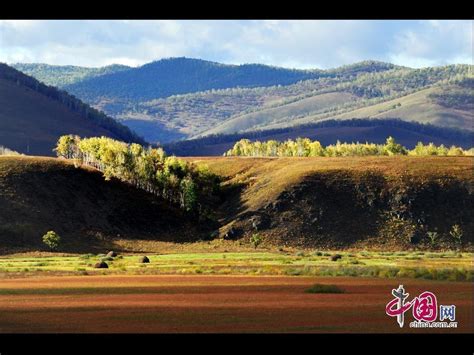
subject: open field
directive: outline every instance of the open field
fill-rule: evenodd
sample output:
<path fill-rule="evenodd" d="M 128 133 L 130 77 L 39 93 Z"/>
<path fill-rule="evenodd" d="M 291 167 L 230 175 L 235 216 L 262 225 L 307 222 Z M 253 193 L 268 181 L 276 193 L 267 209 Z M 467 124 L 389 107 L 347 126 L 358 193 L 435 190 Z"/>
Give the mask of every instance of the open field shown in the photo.
<path fill-rule="evenodd" d="M 283 251 L 209 252 L 192 253 L 188 252 L 153 255 L 148 255 L 150 264 L 139 263 L 139 255 L 120 255 L 114 258 L 91 254 L 66 256 L 33 256 L 23 255 L 0 257 L 0 277 L 7 278 L 56 275 L 74 275 L 129 274 L 139 275 L 168 274 L 238 275 L 347 276 L 390 278 L 410 278 L 455 281 L 474 281 L 474 253 L 446 252 L 379 252 L 357 251 L 291 251 L 282 249 Z M 108 269 L 95 269 L 94 264 L 101 260 L 105 260 L 109 267 Z M 342 258 L 332 262 L 331 255 L 339 254 Z M 0 289 L 0 295 L 7 291 Z"/>
<path fill-rule="evenodd" d="M 403 279 L 391 280 L 387 279 L 311 277 L 184 275 L 174 276 L 137 276 L 109 276 L 42 277 L 29 279 L 27 283 L 22 279 L 0 279 L 0 333 L 51 332 L 103 333 L 207 332 L 369 332 L 375 333 L 392 332 L 415 333 L 438 332 L 442 333 L 473 332 L 472 283 L 430 281 Z M 407 312 L 405 327 L 400 329 L 395 319 L 385 315 L 385 306 L 392 299 L 391 290 L 402 283 L 412 298 L 427 290 L 436 294 L 439 304 L 456 305 L 456 319 L 459 328 L 439 329 L 411 329 L 407 324 L 413 320 L 412 312 Z M 332 294 L 313 294 L 305 291 L 316 283 L 334 285 L 342 289 L 344 293 Z"/>

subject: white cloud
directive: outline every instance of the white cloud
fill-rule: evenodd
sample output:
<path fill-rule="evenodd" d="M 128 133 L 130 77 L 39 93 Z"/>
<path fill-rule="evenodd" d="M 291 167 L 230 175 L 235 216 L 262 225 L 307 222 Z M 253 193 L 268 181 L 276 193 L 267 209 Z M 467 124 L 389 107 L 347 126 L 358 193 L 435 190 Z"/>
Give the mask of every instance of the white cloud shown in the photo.
<path fill-rule="evenodd" d="M 282 20 L 268 21 L 246 20 L 239 21 L 217 20 L 206 21 L 192 20 L 148 20 L 144 21 L 126 20 L 100 21 L 60 20 L 54 21 L 0 21 L 0 60 L 8 63 L 19 62 L 44 62 L 52 64 L 67 64 L 89 66 L 100 66 L 115 63 L 130 65 L 139 65 L 166 57 L 180 56 L 195 57 L 220 62 L 237 64 L 258 62 L 272 65 L 305 68 L 329 68 L 368 59 L 387 61 L 409 66 L 439 65 L 463 61 L 472 62 L 472 21 L 319 21 L 300 20 L 290 21 Z"/>

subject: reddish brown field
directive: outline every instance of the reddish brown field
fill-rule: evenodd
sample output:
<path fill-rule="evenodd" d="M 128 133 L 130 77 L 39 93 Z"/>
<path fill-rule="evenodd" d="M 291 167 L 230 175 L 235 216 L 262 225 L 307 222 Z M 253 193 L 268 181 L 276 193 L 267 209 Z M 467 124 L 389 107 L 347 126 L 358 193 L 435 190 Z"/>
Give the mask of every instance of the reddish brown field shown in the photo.
<path fill-rule="evenodd" d="M 349 278 L 255 276 L 109 276 L 46 277 L 0 280 L 0 333 L 76 332 L 83 333 L 108 333 L 125 332 L 130 333 L 193 332 L 402 332 L 445 332 L 474 332 L 473 311 L 473 284 L 466 282 L 447 282 L 412 280 Z M 438 299 L 438 304 L 456 305 L 457 329 L 410 329 L 409 324 L 413 319 L 411 312 L 406 312 L 405 327 L 400 329 L 395 319 L 385 315 L 385 306 L 392 298 L 390 291 L 403 283 L 410 299 L 426 290 L 434 292 Z M 316 294 L 304 293 L 307 288 L 316 283 L 337 285 L 346 292 L 341 294 Z"/>

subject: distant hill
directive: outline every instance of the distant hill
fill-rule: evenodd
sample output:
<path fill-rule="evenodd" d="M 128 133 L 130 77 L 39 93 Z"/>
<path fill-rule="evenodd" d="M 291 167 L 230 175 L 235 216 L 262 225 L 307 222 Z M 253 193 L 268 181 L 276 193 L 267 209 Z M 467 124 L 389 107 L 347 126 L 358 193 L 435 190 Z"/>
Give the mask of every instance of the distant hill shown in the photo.
<path fill-rule="evenodd" d="M 16 63 L 11 65 L 14 68 L 30 76 L 31 76 L 48 85 L 58 87 L 60 88 L 66 85 L 69 85 L 86 79 L 116 72 L 131 69 L 128 66 L 115 64 L 103 67 L 95 68 L 83 67 L 66 65 L 68 66 L 51 65 L 40 63 Z"/>
<path fill-rule="evenodd" d="M 99 98 L 105 97 L 115 99 L 124 99 L 138 101 L 144 101 L 179 94 L 189 93 L 212 89 L 220 89 L 238 87 L 261 87 L 275 85 L 287 85 L 302 80 L 320 77 L 320 71 L 295 70 L 280 68 L 257 64 L 233 65 L 227 65 L 203 60 L 186 58 L 170 58 L 149 63 L 139 67 L 90 78 L 64 87 L 66 90 L 92 103 L 96 103 Z"/>
<path fill-rule="evenodd" d="M 460 96 L 464 102 L 474 102 L 473 83 L 469 76 L 469 66 L 447 66 L 445 67 L 418 69 L 400 69 L 377 73 L 369 73 L 360 75 L 355 79 L 334 84 L 330 83 L 315 91 L 284 100 L 280 103 L 267 107 L 257 108 L 253 112 L 238 114 L 203 132 L 202 135 L 276 128 L 319 121 L 330 118 L 338 119 L 376 117 L 374 118 L 395 117 L 410 121 L 435 124 L 441 126 L 468 129 L 472 129 L 473 111 L 468 104 L 456 107 L 438 103 L 446 93 L 450 93 L 452 99 Z"/>
<path fill-rule="evenodd" d="M 367 142 L 383 144 L 388 136 L 392 136 L 404 146 L 411 149 L 420 141 L 426 144 L 432 142 L 438 145 L 442 144 L 446 146 L 457 145 L 466 148 L 474 147 L 474 132 L 448 128 L 443 128 L 428 124 L 403 121 L 399 119 L 385 118 L 387 119 L 364 119 L 330 120 L 284 128 L 239 133 L 224 135 L 210 135 L 205 137 L 174 142 L 163 145 L 164 149 L 171 154 L 182 156 L 216 156 L 221 155 L 229 149 L 239 140 L 244 138 L 263 141 L 272 139 L 280 141 L 304 137 L 319 141 L 324 145 L 334 144 L 339 140 L 343 142 Z"/>
<path fill-rule="evenodd" d="M 72 96 L 53 87 L 47 86 L 7 65 L 0 63 L 0 144 L 10 149 L 23 153 L 39 155 L 54 155 L 52 151 L 59 136 L 66 134 L 77 134 L 81 136 L 98 136 L 102 135 L 130 142 L 146 143 L 128 128 L 102 113 L 94 109 Z"/>

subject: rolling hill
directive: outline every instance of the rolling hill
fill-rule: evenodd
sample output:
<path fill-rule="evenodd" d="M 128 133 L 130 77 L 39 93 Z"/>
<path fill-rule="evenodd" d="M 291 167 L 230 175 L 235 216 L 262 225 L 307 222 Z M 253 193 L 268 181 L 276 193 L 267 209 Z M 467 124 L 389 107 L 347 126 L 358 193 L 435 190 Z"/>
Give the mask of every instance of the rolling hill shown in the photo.
<path fill-rule="evenodd" d="M 118 119 L 152 142 L 160 141 L 164 142 L 193 136 L 217 125 L 234 115 L 268 106 L 279 105 L 283 101 L 312 93 L 329 85 L 350 81 L 355 77 L 364 73 L 375 73 L 402 68 L 392 64 L 372 61 L 367 61 L 329 70 L 296 70 L 272 67 L 258 64 L 227 65 L 189 58 L 172 58 L 154 62 L 135 68 L 128 68 L 121 66 L 112 66 L 101 68 L 86 68 L 66 66 L 50 66 L 42 64 L 15 64 L 18 68 L 47 83 L 54 83 L 82 99 L 96 108 Z"/>
<path fill-rule="evenodd" d="M 201 91 L 211 89 L 219 89 L 237 87 L 258 87 L 276 85 L 288 85 L 304 79 L 319 77 L 319 71 L 294 70 L 267 66 L 258 64 L 228 65 L 196 59 L 186 58 L 170 58 L 149 63 L 139 67 L 86 79 L 64 87 L 68 91 L 92 103 L 97 103 L 98 99 L 103 97 L 115 99 L 127 99 L 137 101 L 142 101 L 174 95 Z"/>
<path fill-rule="evenodd" d="M 472 188 L 474 177 L 472 167 L 474 157 L 418 157 L 282 158 L 200 157 L 187 159 L 195 164 L 205 166 L 212 172 L 222 177 L 222 200 L 215 208 L 216 224 L 203 223 L 153 195 L 115 179 L 106 181 L 100 172 L 91 168 L 76 168 L 72 162 L 54 158 L 19 156 L 2 156 L 0 162 L 0 253 L 46 250 L 40 239 L 47 230 L 55 230 L 62 238 L 61 252 L 91 253 L 112 250 L 124 251 L 120 246 L 141 241 L 159 241 L 181 243 L 222 238 L 246 244 L 250 236 L 259 233 L 268 245 L 303 247 L 334 248 L 354 247 L 390 249 L 410 249 L 416 244 L 429 248 L 426 232 L 436 230 L 439 234 L 439 246 L 453 245 L 448 232 L 456 223 L 464 230 L 463 245 L 472 249 L 474 225 L 471 215 L 474 202 Z"/>
<path fill-rule="evenodd" d="M 334 118 L 373 117 L 396 117 L 409 121 L 414 121 L 464 129 L 472 129 L 470 122 L 474 117 L 469 106 L 455 107 L 437 104 L 436 93 L 441 96 L 449 92 L 452 98 L 461 97 L 469 102 L 473 102 L 471 71 L 471 67 L 467 65 L 455 65 L 440 67 L 417 69 L 394 67 L 378 67 L 380 63 L 369 63 L 359 66 L 357 71 L 342 68 L 337 71 L 327 71 L 319 78 L 306 80 L 289 85 L 253 88 L 233 88 L 222 90 L 212 90 L 160 98 L 142 102 L 113 101 L 103 101 L 97 106 L 105 111 L 110 112 L 153 142 L 157 141 L 164 143 L 174 140 L 200 136 L 277 128 L 316 122 Z M 418 100 L 414 100 L 412 95 L 417 95 Z M 371 70 L 374 65 L 379 70 Z M 161 133 L 156 127 L 162 127 Z"/>
<path fill-rule="evenodd" d="M 294 70 L 257 65 L 227 65 L 195 59 L 183 58 L 171 58 L 149 63 L 137 68 L 109 67 L 92 69 L 75 68 L 69 76 L 74 82 L 62 87 L 131 128 L 151 142 L 167 143 L 174 141 L 217 134 L 229 134 L 298 126 L 332 119 L 371 118 L 398 118 L 408 121 L 434 124 L 438 126 L 472 130 L 473 113 L 472 104 L 474 100 L 473 93 L 472 65 L 453 65 L 415 69 L 373 61 L 367 61 L 328 70 Z M 34 67 L 34 75 L 54 81 L 67 82 L 67 67 L 39 67 Z M 79 79 L 78 73 L 91 73 Z M 355 135 L 366 140 L 363 135 Z"/>
<path fill-rule="evenodd" d="M 471 245 L 474 241 L 474 223 L 470 215 L 474 205 L 474 196 L 472 192 L 474 157 L 400 157 L 298 158 L 202 157 L 188 158 L 192 163 L 206 165 L 211 171 L 224 177 L 225 184 L 235 187 L 240 186 L 239 195 L 227 198 L 219 210 L 222 215 L 220 233 L 224 238 L 237 239 L 259 233 L 268 243 L 281 246 L 318 247 L 328 248 L 355 247 L 392 249 L 411 248 L 416 244 L 427 245 L 426 232 L 436 230 L 442 237 L 444 243 L 450 243 L 449 229 L 457 222 L 464 232 L 464 242 Z"/>
<path fill-rule="evenodd" d="M 66 134 L 76 134 L 82 136 L 98 136 L 102 135 L 130 142 L 146 143 L 128 128 L 63 91 L 44 85 L 37 80 L 22 73 L 4 64 L 0 64 L 0 144 L 10 149 L 23 153 L 38 155 L 53 155 L 53 150 L 59 136 Z"/>
<path fill-rule="evenodd" d="M 180 210 L 150 194 L 114 179 L 105 182 L 103 174 L 90 168 L 75 168 L 73 163 L 61 159 L 34 157 L 16 157 L 0 156 L 0 253 L 6 250 L 13 251 L 45 250 L 40 238 L 49 230 L 54 230 L 61 236 L 64 243 L 62 250 L 79 252 L 97 250 L 115 249 L 114 242 L 115 238 L 144 239 L 183 242 L 200 238 L 202 232 L 197 228 L 198 224 Z"/>
<path fill-rule="evenodd" d="M 253 112 L 236 115 L 224 121 L 219 125 L 205 131 L 201 135 L 250 131 L 257 129 L 270 129 L 316 122 L 326 119 L 343 119 L 372 117 L 377 118 L 394 117 L 409 121 L 435 124 L 439 126 L 452 127 L 464 129 L 472 129 L 471 123 L 474 118 L 472 107 L 474 95 L 472 90 L 474 86 L 468 70 L 468 66 L 447 66 L 449 67 L 430 68 L 413 70 L 401 69 L 378 73 L 363 74 L 351 81 L 328 85 L 314 93 L 301 96 L 272 107 L 258 109 Z M 449 106 L 438 102 L 445 93 L 451 93 L 451 97 L 460 97 L 472 103 L 462 106 Z"/>

